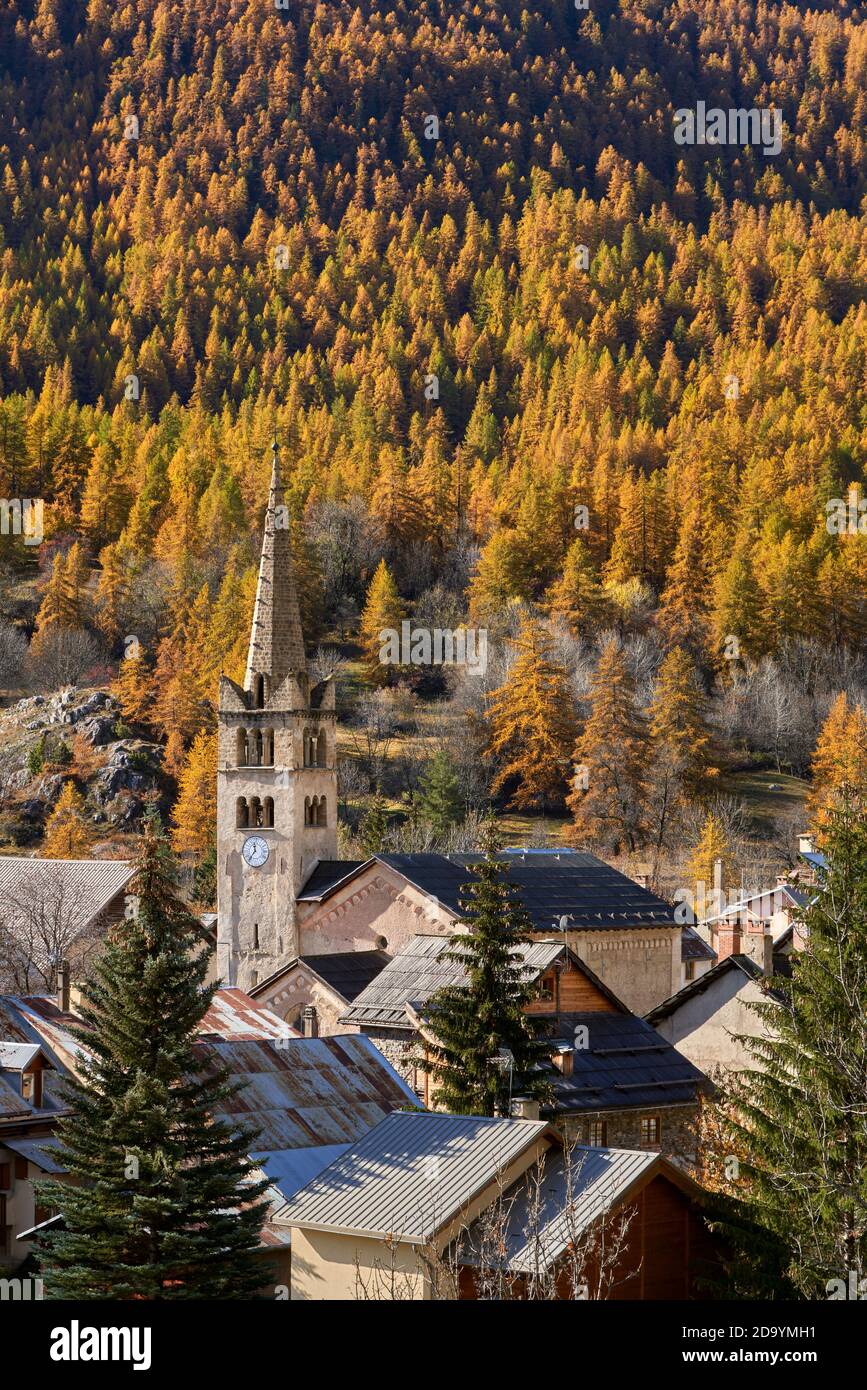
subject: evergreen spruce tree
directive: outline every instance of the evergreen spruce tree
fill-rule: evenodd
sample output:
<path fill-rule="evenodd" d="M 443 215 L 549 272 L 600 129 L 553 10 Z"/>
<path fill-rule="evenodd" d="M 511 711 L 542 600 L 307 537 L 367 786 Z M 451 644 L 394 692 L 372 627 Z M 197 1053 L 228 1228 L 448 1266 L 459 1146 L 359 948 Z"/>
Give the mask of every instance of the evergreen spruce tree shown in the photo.
<path fill-rule="evenodd" d="M 530 941 L 531 921 L 508 877 L 507 867 L 498 857 L 494 829 L 485 832 L 483 858 L 472 866 L 473 880 L 462 887 L 460 902 L 463 914 L 459 924 L 469 932 L 454 935 L 441 958 L 463 967 L 466 983 L 443 987 L 431 997 L 425 1010 L 427 1045 L 416 1064 L 433 1078 L 435 1105 L 453 1113 L 483 1115 L 510 1114 L 510 1097 L 527 1094 L 544 1100 L 549 1090 L 540 1066 L 551 1051 L 540 1035 L 545 1023 L 524 1011 L 536 991 L 521 962 L 520 949 Z"/>
<path fill-rule="evenodd" d="M 388 830 L 389 821 L 386 802 L 378 792 L 372 799 L 359 827 L 359 842 L 367 854 L 372 855 L 382 851 L 385 837 Z"/>
<path fill-rule="evenodd" d="M 147 826 L 130 892 L 136 915 L 122 923 L 109 939 L 84 992 L 83 1025 L 75 1034 L 85 1052 L 78 1076 L 65 1087 L 71 1115 L 60 1122 L 60 1161 L 72 1181 L 41 1184 L 39 1200 L 63 1212 L 64 1230 L 47 1232 L 39 1244 L 47 1297 L 54 1299 L 234 1299 L 252 1296 L 264 1280 L 256 1245 L 265 1209 L 259 1200 L 267 1184 L 251 1180 L 255 1167 L 247 1158 L 256 1136 L 220 1118 L 220 1107 L 236 1092 L 225 1069 L 206 1064 L 194 1047 L 196 1030 L 218 986 L 205 984 L 210 956 L 198 923 L 175 894 L 167 845 L 154 821 Z"/>
<path fill-rule="evenodd" d="M 430 761 L 422 777 L 417 802 L 417 810 L 420 818 L 429 823 L 438 837 L 444 837 L 450 828 L 461 820 L 463 808 L 458 780 L 447 754 L 440 748 Z"/>
<path fill-rule="evenodd" d="M 831 813 L 824 843 L 828 864 L 819 892 L 803 917 L 804 949 L 794 955 L 791 977 L 773 976 L 774 997 L 752 1006 L 761 1023 L 761 1035 L 741 1037 L 752 1065 L 731 1080 L 726 1098 L 719 1103 L 724 1135 L 716 1165 L 725 1173 L 725 1154 L 741 1154 L 738 1165 L 729 1165 L 726 1193 L 717 1210 L 717 1224 L 732 1254 L 729 1272 L 733 1288 L 743 1297 L 827 1299 L 865 1295 L 867 1272 L 867 970 L 867 815 L 863 800 L 852 797 Z"/>

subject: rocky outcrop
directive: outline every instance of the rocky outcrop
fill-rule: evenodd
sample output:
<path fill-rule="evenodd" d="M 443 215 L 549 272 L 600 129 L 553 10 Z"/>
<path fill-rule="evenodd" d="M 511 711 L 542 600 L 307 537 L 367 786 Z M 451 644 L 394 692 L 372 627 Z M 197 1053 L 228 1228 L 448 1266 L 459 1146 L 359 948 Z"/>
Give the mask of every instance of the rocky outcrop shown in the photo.
<path fill-rule="evenodd" d="M 72 776 L 84 798 L 89 819 L 109 832 L 133 830 L 152 804 L 166 817 L 173 799 L 174 783 L 163 769 L 163 746 L 143 736 L 145 731 L 124 726 L 116 700 L 105 690 L 83 690 L 31 696 L 0 712 L 0 795 L 3 805 L 0 838 L 18 845 L 35 844 L 65 782 Z"/>

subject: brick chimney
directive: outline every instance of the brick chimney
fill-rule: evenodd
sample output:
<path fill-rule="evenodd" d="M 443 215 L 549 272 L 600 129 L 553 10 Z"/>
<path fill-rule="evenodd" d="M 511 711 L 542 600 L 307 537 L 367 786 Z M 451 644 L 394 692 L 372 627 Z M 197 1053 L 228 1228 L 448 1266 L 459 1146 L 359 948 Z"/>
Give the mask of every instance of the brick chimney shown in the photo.
<path fill-rule="evenodd" d="M 717 931 L 717 952 L 718 962 L 722 962 L 728 956 L 741 953 L 742 949 L 742 929 L 739 913 L 723 919 L 719 924 Z"/>

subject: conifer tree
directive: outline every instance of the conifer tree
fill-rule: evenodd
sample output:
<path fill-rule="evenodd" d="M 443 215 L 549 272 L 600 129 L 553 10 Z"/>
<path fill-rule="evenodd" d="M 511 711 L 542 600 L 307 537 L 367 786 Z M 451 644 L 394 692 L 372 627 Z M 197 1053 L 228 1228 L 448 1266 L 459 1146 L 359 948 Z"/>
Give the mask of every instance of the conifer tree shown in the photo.
<path fill-rule="evenodd" d="M 687 870 L 690 886 L 705 884 L 705 895 L 710 894 L 714 882 L 716 861 L 721 860 L 723 884 L 730 883 L 735 875 L 735 861 L 723 826 L 717 816 L 709 811 L 704 817 L 699 837 L 692 851 Z M 707 896 L 702 904 L 698 897 L 699 891 L 697 888 L 697 910 L 702 913 L 707 905 Z"/>
<path fill-rule="evenodd" d="M 210 953 L 199 924 L 176 895 L 167 845 L 152 821 L 145 832 L 129 892 L 134 914 L 112 933 L 84 990 L 83 1025 L 75 1034 L 84 1051 L 78 1076 L 67 1085 L 70 1115 L 59 1123 L 60 1161 L 72 1182 L 46 1183 L 39 1199 L 63 1212 L 64 1230 L 46 1233 L 39 1246 L 47 1296 L 52 1299 L 235 1299 L 249 1297 L 265 1282 L 256 1247 L 265 1209 L 259 1199 L 268 1184 L 251 1180 L 256 1167 L 247 1157 L 256 1136 L 221 1117 L 220 1110 L 236 1091 L 224 1067 L 200 1055 L 194 1038 L 218 985 L 206 985 Z"/>
<path fill-rule="evenodd" d="M 176 854 L 190 853 L 201 858 L 215 841 L 217 806 L 216 790 L 217 772 L 217 732 L 200 731 L 193 740 L 178 779 L 178 794 L 172 814 L 173 825 L 172 845 Z"/>
<path fill-rule="evenodd" d="M 459 926 L 467 931 L 451 936 L 448 950 L 441 956 L 464 970 L 466 983 L 441 988 L 429 1000 L 424 1012 L 425 1051 L 416 1064 L 432 1078 L 435 1105 L 456 1114 L 509 1115 L 511 1098 L 522 1094 L 544 1099 L 548 1088 L 538 1067 L 551 1050 L 541 1038 L 542 1021 L 524 1011 L 534 997 L 535 987 L 521 961 L 521 949 L 529 944 L 532 923 L 508 877 L 507 865 L 497 857 L 496 837 L 490 828 L 485 835 L 483 858 L 471 867 L 472 879 L 461 889 Z"/>
<path fill-rule="evenodd" d="M 370 802 L 359 828 L 359 841 L 362 847 L 368 855 L 378 854 L 383 850 L 384 840 L 388 829 L 389 821 L 386 802 L 382 796 L 377 792 Z"/>
<path fill-rule="evenodd" d="M 133 724 L 148 724 L 153 713 L 153 676 L 146 659 L 137 647 L 132 649 L 136 654 L 126 656 L 120 661 L 117 674 L 111 686 L 111 693 L 117 701 L 124 721 Z"/>
<path fill-rule="evenodd" d="M 553 617 L 563 617 L 574 636 L 588 636 L 611 621 L 612 612 L 599 581 L 591 555 L 584 540 L 578 536 L 572 543 L 565 558 L 562 575 L 547 591 L 545 598 L 546 611 Z"/>
<path fill-rule="evenodd" d="M 760 1027 L 740 1039 L 752 1064 L 731 1078 L 720 1110 L 725 1136 L 717 1167 L 724 1168 L 726 1152 L 740 1155 L 736 1178 L 728 1172 L 727 1197 L 718 1204 L 717 1223 L 731 1256 L 728 1273 L 738 1296 L 752 1298 L 841 1299 L 864 1296 L 867 1274 L 867 1036 L 863 1007 L 867 994 L 867 817 L 863 800 L 846 798 L 829 816 L 824 844 L 828 868 L 803 920 L 804 948 L 793 956 L 791 977 L 773 976 L 774 997 L 752 1006 Z"/>
<path fill-rule="evenodd" d="M 846 694 L 841 691 L 832 705 L 818 738 L 811 765 L 812 785 L 808 800 L 808 809 L 812 824 L 820 834 L 830 813 L 844 790 L 861 794 L 867 793 L 867 714 L 860 705 L 850 707 Z"/>
<path fill-rule="evenodd" d="M 487 716 L 489 731 L 487 756 L 496 761 L 497 769 L 492 785 L 492 795 L 508 788 L 511 792 L 509 805 L 519 809 L 537 808 L 544 812 L 548 806 L 562 800 L 575 728 L 572 697 L 565 670 L 554 658 L 550 639 L 544 628 L 528 618 L 523 622 L 513 645 L 517 657 L 504 684 L 493 692 Z"/>
<path fill-rule="evenodd" d="M 693 661 L 683 649 L 676 647 L 668 653 L 661 666 L 650 711 L 650 732 L 655 756 L 674 772 L 686 795 L 697 796 L 706 788 L 708 779 L 713 770 L 709 766 L 710 733 L 706 721 L 706 701 L 699 686 Z"/>
<path fill-rule="evenodd" d="M 635 686 L 618 641 L 612 640 L 605 646 L 591 682 L 589 717 L 575 745 L 573 787 L 566 801 L 574 817 L 569 837 L 576 843 L 596 843 L 619 852 L 626 847 L 631 853 L 637 848 L 644 834 L 646 788 L 644 779 L 647 748 L 646 730 L 638 708 Z"/>
<path fill-rule="evenodd" d="M 450 828 L 461 820 L 463 807 L 458 780 L 449 758 L 444 749 L 438 749 L 422 775 L 416 804 L 419 817 L 429 823 L 438 837 L 444 837 Z"/>
<path fill-rule="evenodd" d="M 83 797 L 76 789 L 72 780 L 67 780 L 56 804 L 46 823 L 45 833 L 40 856 L 47 859 L 80 859 L 87 856 L 91 837 L 85 818 L 85 806 Z"/>
<path fill-rule="evenodd" d="M 369 586 L 360 626 L 360 640 L 364 650 L 366 666 L 370 679 L 379 684 L 387 684 L 397 668 L 386 664 L 379 658 L 384 642 L 383 633 L 388 631 L 395 632 L 400 639 L 403 608 L 395 581 L 383 558 L 377 568 Z"/>

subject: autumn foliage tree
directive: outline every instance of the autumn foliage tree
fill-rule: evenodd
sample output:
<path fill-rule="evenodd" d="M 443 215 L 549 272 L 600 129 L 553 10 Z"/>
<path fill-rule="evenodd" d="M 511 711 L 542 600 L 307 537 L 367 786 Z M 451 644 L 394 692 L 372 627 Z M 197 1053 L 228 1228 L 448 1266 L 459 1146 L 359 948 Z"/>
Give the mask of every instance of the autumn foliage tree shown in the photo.
<path fill-rule="evenodd" d="M 576 844 L 588 843 L 611 848 L 615 852 L 636 850 L 644 835 L 645 772 L 647 731 L 638 706 L 634 680 L 629 672 L 620 644 L 612 639 L 603 650 L 590 688 L 590 713 L 574 746 L 572 791 L 566 801 L 574 817 L 570 835 Z"/>
<path fill-rule="evenodd" d="M 550 638 L 536 622 L 524 621 L 514 642 L 515 660 L 503 685 L 492 693 L 487 713 L 488 738 L 487 755 L 496 766 L 491 792 L 509 791 L 509 805 L 519 809 L 538 809 L 542 811 L 562 800 L 575 728 L 571 696 L 565 671 L 554 658 Z"/>

